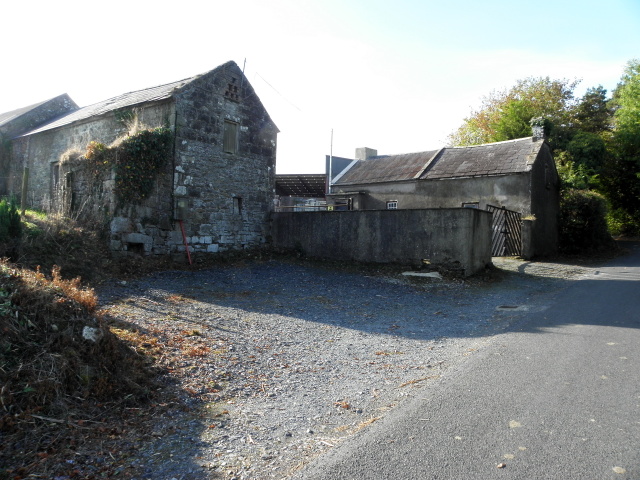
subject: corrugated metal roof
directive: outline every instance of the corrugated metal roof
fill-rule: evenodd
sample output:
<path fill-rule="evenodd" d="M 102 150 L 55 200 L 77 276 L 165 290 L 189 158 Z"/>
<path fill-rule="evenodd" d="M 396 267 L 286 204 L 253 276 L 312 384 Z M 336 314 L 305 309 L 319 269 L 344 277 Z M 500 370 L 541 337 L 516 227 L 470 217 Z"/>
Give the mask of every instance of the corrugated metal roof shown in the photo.
<path fill-rule="evenodd" d="M 535 141 L 530 137 L 520 139 L 467 147 L 451 147 L 436 151 L 373 157 L 366 160 L 359 161 L 337 181 L 335 185 L 353 185 L 412 180 L 418 175 L 420 179 L 437 179 L 511 174 L 529 171 L 544 142 L 540 140 Z"/>
<path fill-rule="evenodd" d="M 327 175 L 323 174 L 280 174 L 276 176 L 276 194 L 282 196 L 306 197 L 311 198 L 319 198 L 325 196 Z"/>
<path fill-rule="evenodd" d="M 25 136 L 59 127 L 92 117 L 101 115 L 109 112 L 143 103 L 162 100 L 169 98 L 179 89 L 190 82 L 197 77 L 193 77 L 182 80 L 163 85 L 123 94 L 109 99 L 77 110 L 61 117 L 41 127 L 22 135 Z"/>

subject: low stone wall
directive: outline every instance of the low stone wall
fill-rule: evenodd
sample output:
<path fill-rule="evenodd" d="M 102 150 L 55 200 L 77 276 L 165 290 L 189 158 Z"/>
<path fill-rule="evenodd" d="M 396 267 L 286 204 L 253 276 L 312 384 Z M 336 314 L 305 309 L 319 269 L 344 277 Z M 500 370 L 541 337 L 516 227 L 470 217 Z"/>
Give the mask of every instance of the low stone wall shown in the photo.
<path fill-rule="evenodd" d="M 491 263 L 491 214 L 486 211 L 464 208 L 444 209 L 345 211 L 311 212 L 282 212 L 273 214 L 272 234 L 274 248 L 297 249 L 312 257 L 332 259 L 380 263 L 419 264 L 423 262 L 459 271 L 466 276 L 476 273 Z"/>

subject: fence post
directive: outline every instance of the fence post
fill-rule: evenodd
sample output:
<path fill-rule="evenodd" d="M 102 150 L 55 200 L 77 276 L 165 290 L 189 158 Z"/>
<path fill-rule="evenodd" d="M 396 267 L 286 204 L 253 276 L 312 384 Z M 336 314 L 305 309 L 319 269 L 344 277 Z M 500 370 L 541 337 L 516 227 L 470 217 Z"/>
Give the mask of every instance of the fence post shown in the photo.
<path fill-rule="evenodd" d="M 27 195 L 28 184 L 29 174 L 29 167 L 24 167 L 22 182 L 21 199 L 21 215 L 23 216 L 25 215 Z"/>

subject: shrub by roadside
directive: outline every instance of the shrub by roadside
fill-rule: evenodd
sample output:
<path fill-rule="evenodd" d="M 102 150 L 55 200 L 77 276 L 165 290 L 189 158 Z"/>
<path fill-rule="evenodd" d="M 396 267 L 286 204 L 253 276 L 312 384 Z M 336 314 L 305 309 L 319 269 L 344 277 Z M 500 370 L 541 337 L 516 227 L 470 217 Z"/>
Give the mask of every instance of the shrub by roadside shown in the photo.
<path fill-rule="evenodd" d="M 608 230 L 606 217 L 607 213 L 606 199 L 601 195 L 592 191 L 570 189 L 562 192 L 560 203 L 559 234 L 560 249 L 562 253 L 573 254 L 610 249 L 614 246 L 614 242 Z"/>

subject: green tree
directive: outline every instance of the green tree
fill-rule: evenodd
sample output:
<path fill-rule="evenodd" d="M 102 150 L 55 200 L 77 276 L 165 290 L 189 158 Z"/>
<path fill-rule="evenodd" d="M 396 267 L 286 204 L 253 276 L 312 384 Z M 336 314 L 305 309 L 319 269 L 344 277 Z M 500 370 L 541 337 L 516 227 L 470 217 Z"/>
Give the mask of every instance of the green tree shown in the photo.
<path fill-rule="evenodd" d="M 499 118 L 494 122 L 493 127 L 495 132 L 493 135 L 493 141 L 502 141 L 531 136 L 531 128 L 530 121 L 537 113 L 533 104 L 530 99 L 522 99 L 509 102 L 505 105 Z"/>
<path fill-rule="evenodd" d="M 574 115 L 576 129 L 580 131 L 598 134 L 612 130 L 612 120 L 615 109 L 611 101 L 607 97 L 607 90 L 600 86 L 587 89 L 586 93 L 580 100 L 576 107 Z"/>
<path fill-rule="evenodd" d="M 612 155 L 606 166 L 603 181 L 606 194 L 614 209 L 626 212 L 626 218 L 632 219 L 631 223 L 626 226 L 626 230 L 636 233 L 640 233 L 640 60 L 636 59 L 628 62 L 621 79 L 613 94 L 613 101 L 616 108 L 610 145 Z"/>
<path fill-rule="evenodd" d="M 530 78 L 519 81 L 508 90 L 495 91 L 483 98 L 480 109 L 471 113 L 457 130 L 449 136 L 449 143 L 453 145 L 470 145 L 500 141 L 531 136 L 530 122 L 533 117 L 543 117 L 549 119 L 553 126 L 552 135 L 565 142 L 568 135 L 563 132 L 571 126 L 572 114 L 576 104 L 573 92 L 580 81 L 567 79 L 553 80 L 548 77 Z"/>
<path fill-rule="evenodd" d="M 572 161 L 577 165 L 582 166 L 593 174 L 599 174 L 604 166 L 607 154 L 607 150 L 605 142 L 601 136 L 597 134 L 584 131 L 578 131 L 567 145 L 566 150 L 570 156 Z"/>

